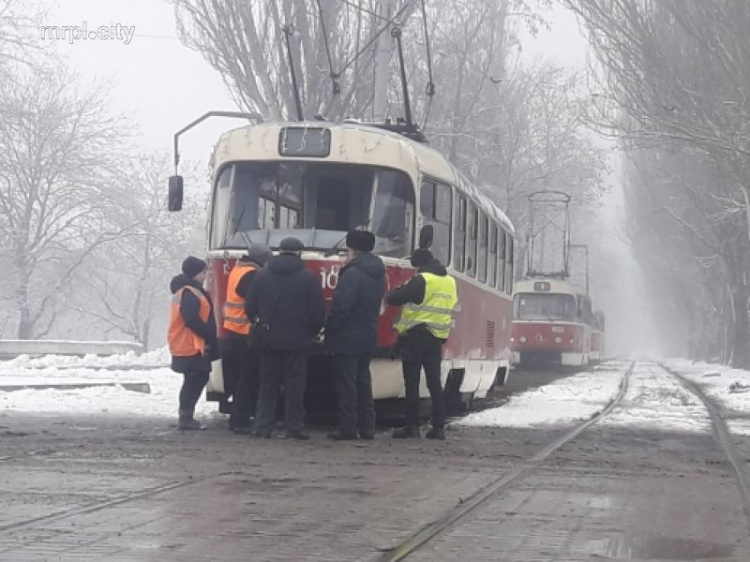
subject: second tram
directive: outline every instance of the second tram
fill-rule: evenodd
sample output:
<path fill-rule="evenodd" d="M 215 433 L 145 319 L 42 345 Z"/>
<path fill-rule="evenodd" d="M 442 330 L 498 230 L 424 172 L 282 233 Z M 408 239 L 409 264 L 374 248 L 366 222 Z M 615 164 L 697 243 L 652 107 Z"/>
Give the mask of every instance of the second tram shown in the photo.
<path fill-rule="evenodd" d="M 531 279 L 517 282 L 514 294 L 514 314 L 512 340 L 513 362 L 519 364 L 542 363 L 562 366 L 585 367 L 592 361 L 592 351 L 591 346 L 594 315 L 590 298 L 583 289 L 564 281 L 551 279 Z"/>

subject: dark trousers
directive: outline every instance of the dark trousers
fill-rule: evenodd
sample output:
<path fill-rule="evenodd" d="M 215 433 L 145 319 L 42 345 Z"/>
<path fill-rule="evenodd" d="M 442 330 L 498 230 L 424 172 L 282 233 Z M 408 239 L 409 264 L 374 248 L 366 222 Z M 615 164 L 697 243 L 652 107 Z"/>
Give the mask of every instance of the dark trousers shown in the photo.
<path fill-rule="evenodd" d="M 375 418 L 370 369 L 370 354 L 366 355 L 342 355 L 334 357 L 337 369 L 336 378 L 336 388 L 338 401 L 339 423 L 339 431 L 344 434 L 374 434 Z"/>
<path fill-rule="evenodd" d="M 403 373 L 405 385 L 406 426 L 419 426 L 419 388 L 422 368 L 424 368 L 428 390 L 430 394 L 432 409 L 431 420 L 433 427 L 443 428 L 445 424 L 445 407 L 441 379 L 442 341 L 434 337 L 425 330 L 421 330 L 405 335 L 400 343 Z"/>
<path fill-rule="evenodd" d="M 209 371 L 199 371 L 197 372 L 191 372 L 183 374 L 183 384 L 180 391 L 179 398 L 179 410 L 186 412 L 193 412 L 203 390 L 209 379 Z"/>
<path fill-rule="evenodd" d="M 276 415 L 276 409 L 279 390 L 283 382 L 285 395 L 285 423 L 287 431 L 294 432 L 302 430 L 305 417 L 304 400 L 307 378 L 307 352 L 280 352 L 265 350 L 260 354 L 260 389 L 256 421 L 256 432 L 261 433 L 267 433 L 272 430 Z"/>
<path fill-rule="evenodd" d="M 259 380 L 260 356 L 259 352 L 248 347 L 246 339 L 230 337 L 228 341 L 228 348 L 225 354 L 223 362 L 225 386 L 228 381 L 233 381 L 233 388 L 225 387 L 225 391 L 231 392 L 233 396 L 232 412 L 230 416 L 232 424 L 236 427 L 249 425 L 251 417 L 255 416 L 259 390 Z"/>

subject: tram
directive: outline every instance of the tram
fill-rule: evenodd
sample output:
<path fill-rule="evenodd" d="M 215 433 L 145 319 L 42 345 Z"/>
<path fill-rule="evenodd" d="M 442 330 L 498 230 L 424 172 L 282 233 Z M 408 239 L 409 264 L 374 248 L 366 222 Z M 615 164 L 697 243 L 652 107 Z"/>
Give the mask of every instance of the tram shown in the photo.
<path fill-rule="evenodd" d="M 516 283 L 514 295 L 514 315 L 512 337 L 513 363 L 522 365 L 536 363 L 575 367 L 586 367 L 592 360 L 592 350 L 591 346 L 594 317 L 591 300 L 584 290 L 568 282 L 552 279 L 529 279 Z"/>
<path fill-rule="evenodd" d="M 509 219 L 436 150 L 383 127 L 358 123 L 313 122 L 259 123 L 228 131 L 220 137 L 211 157 L 212 189 L 208 234 L 209 289 L 218 316 L 225 301 L 228 276 L 236 261 L 252 243 L 263 243 L 275 251 L 283 238 L 292 235 L 304 242 L 303 259 L 320 281 L 326 300 L 329 304 L 344 260 L 346 232 L 362 227 L 376 235 L 375 253 L 386 262 L 388 290 L 407 282 L 415 273 L 408 258 L 416 247 L 428 247 L 457 280 L 460 303 L 451 337 L 444 348 L 443 379 L 447 401 L 463 403 L 486 396 L 495 384 L 505 384 L 510 369 L 514 227 Z M 378 349 L 371 364 L 373 389 L 375 400 L 404 398 L 401 364 L 394 357 L 398 309 L 383 304 L 378 329 Z M 309 360 L 307 401 L 333 403 L 332 364 L 323 343 L 315 344 Z M 216 369 L 207 386 L 207 399 L 220 402 L 224 409 L 233 384 Z M 429 396 L 423 379 L 420 395 Z M 220 327 L 220 340 L 226 336 Z"/>

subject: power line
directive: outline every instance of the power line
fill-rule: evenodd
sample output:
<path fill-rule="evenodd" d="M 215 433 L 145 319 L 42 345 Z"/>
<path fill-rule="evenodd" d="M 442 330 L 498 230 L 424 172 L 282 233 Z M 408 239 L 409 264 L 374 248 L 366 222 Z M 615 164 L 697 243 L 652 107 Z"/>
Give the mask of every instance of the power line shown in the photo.
<path fill-rule="evenodd" d="M 432 59 L 429 34 L 426 9 L 425 0 L 421 0 L 425 41 L 427 58 L 428 76 L 428 82 L 426 86 L 426 94 L 429 98 L 424 117 L 422 127 L 423 131 L 426 127 L 436 90 L 433 79 L 432 64 Z"/>
<path fill-rule="evenodd" d="M 330 76 L 332 80 L 333 92 L 333 97 L 339 94 L 341 90 L 340 86 L 337 80 L 341 75 L 334 71 L 332 58 L 324 16 L 321 0 L 317 0 L 320 21 L 329 65 Z"/>

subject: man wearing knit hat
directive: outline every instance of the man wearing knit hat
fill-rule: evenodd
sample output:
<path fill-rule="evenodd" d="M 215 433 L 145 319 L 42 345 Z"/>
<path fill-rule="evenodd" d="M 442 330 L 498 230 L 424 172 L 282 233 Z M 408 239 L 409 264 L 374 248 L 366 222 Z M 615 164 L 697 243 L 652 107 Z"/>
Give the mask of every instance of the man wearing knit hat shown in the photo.
<path fill-rule="evenodd" d="M 374 439 L 375 419 L 371 382 L 370 363 L 371 356 L 377 345 L 377 326 L 385 285 L 385 266 L 379 257 L 371 253 L 375 243 L 375 236 L 369 231 L 352 231 L 347 235 L 346 244 L 349 249 L 349 262 L 340 270 L 338 281 L 325 327 L 325 341 L 334 358 L 336 366 L 336 389 L 338 401 L 339 429 L 328 435 L 336 440 Z"/>
<path fill-rule="evenodd" d="M 182 430 L 206 429 L 193 418 L 195 406 L 208 380 L 211 369 L 211 362 L 219 357 L 215 322 L 213 308 L 210 297 L 203 287 L 206 276 L 207 265 L 205 261 L 189 255 L 182 263 L 182 273 L 173 278 L 170 284 L 170 289 L 173 295 L 168 336 L 169 349 L 172 356 L 171 368 L 175 371 L 183 374 L 183 383 L 179 396 L 179 412 L 178 427 Z"/>
<path fill-rule="evenodd" d="M 304 403 L 307 375 L 307 356 L 312 340 L 322 328 L 325 318 L 325 303 L 319 279 L 313 272 L 306 268 L 301 256 L 304 245 L 297 237 L 286 237 L 281 242 L 279 255 L 271 259 L 266 267 L 255 275 L 246 308 L 249 318 L 258 318 L 254 330 L 260 325 L 268 326 L 268 338 L 260 352 L 260 388 L 255 427 L 255 435 L 270 439 L 275 418 L 278 393 L 282 382 L 284 387 L 286 438 L 309 440 L 309 435 L 303 431 L 305 416 Z"/>
<path fill-rule="evenodd" d="M 445 439 L 445 410 L 441 377 L 442 345 L 447 341 L 452 325 L 452 314 L 458 302 L 455 280 L 447 273 L 446 268 L 435 259 L 429 250 L 420 248 L 414 251 L 411 261 L 412 266 L 417 268 L 417 274 L 405 285 L 391 292 L 386 298 L 389 305 L 404 307 L 397 327 L 405 387 L 406 425 L 392 434 L 393 438 L 419 438 L 419 388 L 422 368 L 424 368 L 426 380 L 432 403 L 431 429 L 425 436 L 432 439 Z"/>

